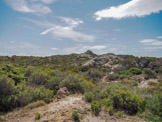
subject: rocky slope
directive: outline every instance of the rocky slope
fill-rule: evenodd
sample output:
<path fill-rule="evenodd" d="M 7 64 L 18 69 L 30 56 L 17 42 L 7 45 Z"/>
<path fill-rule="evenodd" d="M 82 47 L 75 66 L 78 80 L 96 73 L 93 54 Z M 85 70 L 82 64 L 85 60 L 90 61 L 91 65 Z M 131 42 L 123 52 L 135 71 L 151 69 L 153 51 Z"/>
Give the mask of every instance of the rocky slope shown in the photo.
<path fill-rule="evenodd" d="M 123 117 L 113 116 L 111 116 L 107 113 L 103 111 L 101 111 L 100 115 L 96 117 L 97 116 L 92 115 L 90 111 L 90 104 L 89 104 L 82 99 L 83 96 L 79 95 L 72 95 L 61 99 L 54 99 L 50 104 L 32 109 L 28 108 L 28 106 L 23 108 L 20 108 L 3 116 L 0 116 L 1 120 L 1 122 L 33 122 L 37 121 L 42 122 L 72 122 L 72 112 L 76 110 L 78 110 L 78 111 L 81 116 L 81 122 L 127 122 L 145 122 L 136 116 L 133 116 L 123 115 Z M 39 112 L 41 116 L 40 120 L 35 120 L 35 113 L 36 113 Z"/>

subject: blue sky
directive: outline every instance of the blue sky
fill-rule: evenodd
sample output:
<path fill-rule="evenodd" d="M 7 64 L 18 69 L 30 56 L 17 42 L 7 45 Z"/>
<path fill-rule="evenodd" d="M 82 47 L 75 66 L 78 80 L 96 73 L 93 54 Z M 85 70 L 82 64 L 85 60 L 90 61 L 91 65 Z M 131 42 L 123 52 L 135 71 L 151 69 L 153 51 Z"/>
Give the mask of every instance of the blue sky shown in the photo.
<path fill-rule="evenodd" d="M 108 53 L 123 54 L 128 54 L 138 56 L 153 56 L 162 57 L 162 0 L 93 0 L 0 0 L 0 55 L 23 55 L 46 56 L 60 54 L 81 53 L 87 50 L 91 50 L 98 54 Z"/>

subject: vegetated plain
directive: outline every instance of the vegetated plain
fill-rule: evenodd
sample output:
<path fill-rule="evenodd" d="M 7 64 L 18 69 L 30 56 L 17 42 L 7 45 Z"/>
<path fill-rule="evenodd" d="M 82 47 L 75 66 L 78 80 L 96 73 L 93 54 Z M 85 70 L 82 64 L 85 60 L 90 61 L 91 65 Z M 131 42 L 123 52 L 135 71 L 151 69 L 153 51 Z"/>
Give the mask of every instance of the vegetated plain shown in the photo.
<path fill-rule="evenodd" d="M 15 116 L 14 112 L 22 111 L 35 113 L 35 115 L 32 114 L 29 118 L 26 114 L 26 117 L 32 121 L 84 121 L 93 121 L 94 117 L 98 121 L 110 120 L 113 121 L 152 121 L 162 121 L 162 58 L 148 57 L 137 57 L 130 55 L 117 55 L 110 53 L 101 55 L 97 55 L 89 50 L 87 52 L 80 54 L 60 55 L 45 57 L 23 56 L 14 56 L 10 57 L 6 56 L 0 56 L 0 121 L 17 121 L 21 120 L 21 116 Z M 69 107 L 56 108 L 49 116 L 49 111 L 45 111 L 46 107 L 53 106 L 57 107 L 57 103 L 60 103 L 62 100 Z M 79 101 L 82 103 L 75 103 L 77 107 L 72 104 L 68 104 L 68 97 Z M 69 91 L 67 92 L 62 91 L 61 100 L 58 99 L 59 89 L 65 88 Z M 82 99 L 77 99 L 78 96 L 82 96 Z M 126 118 L 132 118 L 130 120 Z"/>

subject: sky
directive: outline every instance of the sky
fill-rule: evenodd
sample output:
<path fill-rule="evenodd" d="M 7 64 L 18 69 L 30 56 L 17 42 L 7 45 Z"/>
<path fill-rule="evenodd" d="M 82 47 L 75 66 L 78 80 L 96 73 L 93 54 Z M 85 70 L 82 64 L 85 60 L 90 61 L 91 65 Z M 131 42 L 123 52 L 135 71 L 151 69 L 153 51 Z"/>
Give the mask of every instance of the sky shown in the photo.
<path fill-rule="evenodd" d="M 145 56 L 162 57 L 162 0 L 0 0 L 0 55 L 6 55 L 10 56 L 15 55 L 24 56 L 45 56 L 76 53 L 82 53 L 87 50 L 91 50 L 97 54 L 113 53 L 118 54 L 125 54 L 139 56 Z"/>

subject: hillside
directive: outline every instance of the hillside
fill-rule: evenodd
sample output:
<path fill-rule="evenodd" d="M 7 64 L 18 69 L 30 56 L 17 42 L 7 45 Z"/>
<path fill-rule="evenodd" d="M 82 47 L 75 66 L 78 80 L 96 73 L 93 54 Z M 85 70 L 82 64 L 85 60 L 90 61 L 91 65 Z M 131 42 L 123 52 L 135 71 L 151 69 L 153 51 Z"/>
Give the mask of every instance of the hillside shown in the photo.
<path fill-rule="evenodd" d="M 84 53 L 79 54 L 61 55 L 55 55 L 47 57 L 21 56 L 14 56 L 10 57 L 6 56 L 0 56 L 0 121 L 10 122 L 25 121 L 29 122 L 38 121 L 46 122 L 48 121 L 61 122 L 78 121 L 78 119 L 85 122 L 90 121 L 113 121 L 111 122 L 119 121 L 123 122 L 128 121 L 132 122 L 141 121 L 162 121 L 162 58 L 150 57 L 137 57 L 130 55 L 116 55 L 111 53 L 100 55 L 98 55 L 89 50 Z"/>

